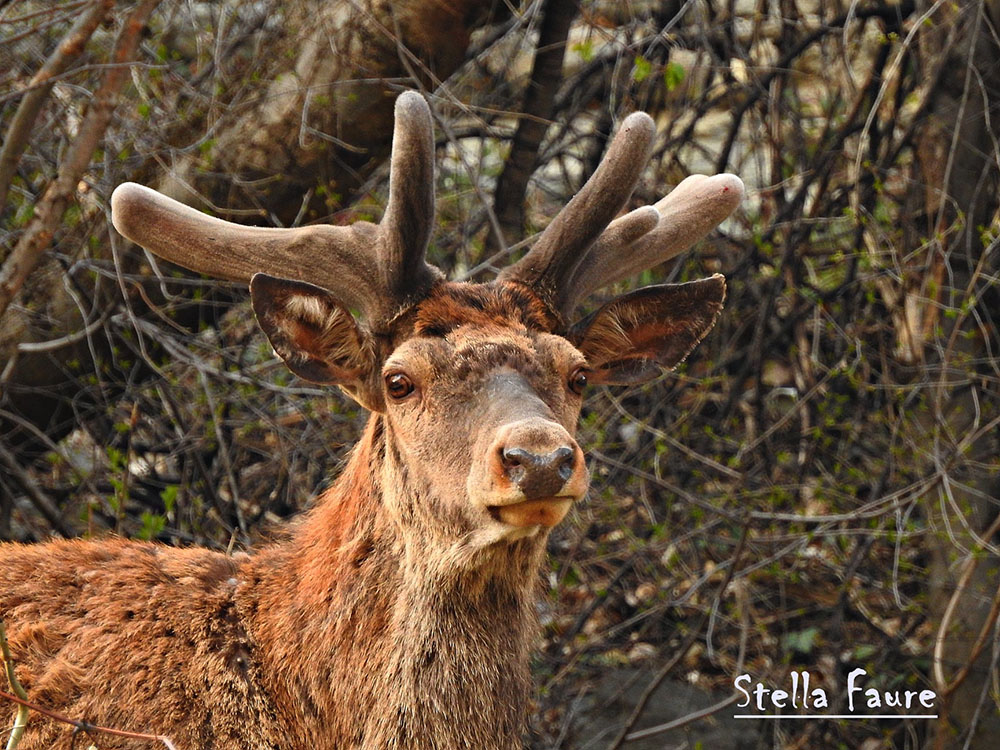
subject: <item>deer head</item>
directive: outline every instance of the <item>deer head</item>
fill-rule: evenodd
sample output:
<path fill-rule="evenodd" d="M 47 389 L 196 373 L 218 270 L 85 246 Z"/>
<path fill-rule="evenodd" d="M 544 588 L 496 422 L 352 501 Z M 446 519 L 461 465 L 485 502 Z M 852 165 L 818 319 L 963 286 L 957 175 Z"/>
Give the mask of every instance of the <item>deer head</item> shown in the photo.
<path fill-rule="evenodd" d="M 722 221 L 740 201 L 744 187 L 736 176 L 689 177 L 659 203 L 618 216 L 630 197 L 651 150 L 655 126 L 644 112 L 625 118 L 602 163 L 583 188 L 551 222 L 524 257 L 486 284 L 450 282 L 424 259 L 434 220 L 432 120 L 423 97 L 410 91 L 397 98 L 388 205 L 380 223 L 279 229 L 247 227 L 212 218 L 137 184 L 123 184 L 112 194 L 113 222 L 121 233 L 156 254 L 193 270 L 225 279 L 249 282 L 253 309 L 274 349 L 296 375 L 313 382 L 336 385 L 376 415 L 385 438 L 385 455 L 371 469 L 387 510 L 401 530 L 472 550 L 527 538 L 541 538 L 586 491 L 588 481 L 583 455 L 573 436 L 585 385 L 638 383 L 676 365 L 710 330 L 722 307 L 726 287 L 722 275 L 685 284 L 648 286 L 608 301 L 586 317 L 575 318 L 577 307 L 589 294 L 676 255 Z"/>

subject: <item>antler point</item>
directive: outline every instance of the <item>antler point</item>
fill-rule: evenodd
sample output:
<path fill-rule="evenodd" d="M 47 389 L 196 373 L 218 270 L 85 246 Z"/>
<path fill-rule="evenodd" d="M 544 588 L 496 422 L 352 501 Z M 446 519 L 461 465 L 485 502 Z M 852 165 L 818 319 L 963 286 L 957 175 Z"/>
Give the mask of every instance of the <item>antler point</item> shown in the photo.
<path fill-rule="evenodd" d="M 408 90 L 398 96 L 395 103 L 395 114 L 397 118 L 401 116 L 413 117 L 423 115 L 430 119 L 430 109 L 423 95 L 416 91 L 412 90 Z"/>

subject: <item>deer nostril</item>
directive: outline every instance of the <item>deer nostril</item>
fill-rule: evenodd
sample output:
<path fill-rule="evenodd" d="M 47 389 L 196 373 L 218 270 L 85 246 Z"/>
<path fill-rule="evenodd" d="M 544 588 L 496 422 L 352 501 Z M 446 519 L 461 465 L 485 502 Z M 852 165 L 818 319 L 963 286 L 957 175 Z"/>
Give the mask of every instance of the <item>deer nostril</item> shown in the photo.
<path fill-rule="evenodd" d="M 506 469 L 520 466 L 533 455 L 521 448 L 508 448 L 504 447 L 501 451 L 502 460 Z"/>
<path fill-rule="evenodd" d="M 557 469 L 558 475 L 564 482 L 569 480 L 573 473 L 575 466 L 575 453 L 573 449 L 567 446 L 564 446 L 553 452 L 553 463 Z"/>
<path fill-rule="evenodd" d="M 526 477 L 527 471 L 525 464 L 530 467 L 532 463 L 531 459 L 533 454 L 521 448 L 501 448 L 501 461 L 504 472 L 511 481 L 519 486 Z"/>

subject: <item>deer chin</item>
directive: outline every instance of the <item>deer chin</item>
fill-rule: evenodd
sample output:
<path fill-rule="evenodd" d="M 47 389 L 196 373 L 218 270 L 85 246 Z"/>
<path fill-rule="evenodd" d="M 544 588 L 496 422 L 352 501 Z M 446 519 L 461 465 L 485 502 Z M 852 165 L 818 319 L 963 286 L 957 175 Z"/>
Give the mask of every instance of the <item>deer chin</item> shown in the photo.
<path fill-rule="evenodd" d="M 575 498 L 564 496 L 551 497 L 524 501 L 508 504 L 487 506 L 487 510 L 493 519 L 509 526 L 522 529 L 552 528 L 560 522 L 566 515 Z"/>

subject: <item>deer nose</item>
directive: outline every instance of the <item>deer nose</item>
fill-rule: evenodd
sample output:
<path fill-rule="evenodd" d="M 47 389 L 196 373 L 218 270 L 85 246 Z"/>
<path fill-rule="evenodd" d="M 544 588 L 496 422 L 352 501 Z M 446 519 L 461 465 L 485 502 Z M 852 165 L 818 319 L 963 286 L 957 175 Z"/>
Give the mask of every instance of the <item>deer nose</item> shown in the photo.
<path fill-rule="evenodd" d="M 502 447 L 501 452 L 501 461 L 504 473 L 523 493 L 527 501 L 557 495 L 574 473 L 576 466 L 576 452 L 571 446 L 561 446 L 550 452 L 542 454 L 519 447 Z"/>

